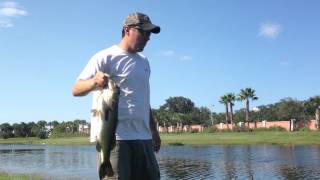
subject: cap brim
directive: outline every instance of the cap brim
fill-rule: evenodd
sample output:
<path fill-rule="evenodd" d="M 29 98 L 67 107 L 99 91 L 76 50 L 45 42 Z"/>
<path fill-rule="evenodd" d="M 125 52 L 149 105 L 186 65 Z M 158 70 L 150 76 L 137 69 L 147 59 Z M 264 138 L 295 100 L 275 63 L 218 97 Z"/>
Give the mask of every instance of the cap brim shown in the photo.
<path fill-rule="evenodd" d="M 160 31 L 160 27 L 150 23 L 148 23 L 140 25 L 141 29 L 145 30 L 143 31 L 148 31 L 152 33 L 158 34 Z"/>

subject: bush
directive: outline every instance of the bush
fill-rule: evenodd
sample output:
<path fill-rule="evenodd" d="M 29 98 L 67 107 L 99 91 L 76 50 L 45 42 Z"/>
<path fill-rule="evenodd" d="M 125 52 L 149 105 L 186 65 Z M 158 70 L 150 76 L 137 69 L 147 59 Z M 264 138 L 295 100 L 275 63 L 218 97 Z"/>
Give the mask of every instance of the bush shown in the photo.
<path fill-rule="evenodd" d="M 285 131 L 287 130 L 283 127 L 279 126 L 273 126 L 267 129 L 270 131 Z"/>
<path fill-rule="evenodd" d="M 60 125 L 55 126 L 51 132 L 51 136 L 49 137 L 64 137 L 66 133 L 65 132 L 65 126 L 62 124 L 58 124 Z"/>
<path fill-rule="evenodd" d="M 257 128 L 253 130 L 256 132 L 265 131 L 269 131 L 269 129 L 267 128 Z"/>
<path fill-rule="evenodd" d="M 219 129 L 219 132 L 233 132 L 233 129 Z"/>
<path fill-rule="evenodd" d="M 48 138 L 48 133 L 47 132 L 42 130 L 43 131 L 39 131 L 37 135 L 37 137 L 41 139 L 45 139 Z"/>
<path fill-rule="evenodd" d="M 239 127 L 241 126 L 235 126 L 233 129 L 234 132 L 252 132 L 253 130 L 247 127 L 243 126 Z"/>
<path fill-rule="evenodd" d="M 311 130 L 310 129 L 306 127 L 301 127 L 303 128 L 298 129 L 298 131 L 303 132 L 310 132 Z"/>
<path fill-rule="evenodd" d="M 214 133 L 219 131 L 219 129 L 215 127 L 208 127 L 210 128 L 205 128 L 203 132 L 206 133 Z"/>
<path fill-rule="evenodd" d="M 180 142 L 172 142 L 174 143 L 169 143 L 169 145 L 176 146 L 184 146 L 184 144 Z"/>
<path fill-rule="evenodd" d="M 0 137 L 4 139 L 12 138 L 13 136 L 13 134 L 8 132 L 0 132 Z"/>
<path fill-rule="evenodd" d="M 199 130 L 197 129 L 193 129 L 189 132 L 192 133 L 199 133 Z"/>
<path fill-rule="evenodd" d="M 7 133 L 1 133 L 0 136 L 1 137 L 4 139 L 7 139 L 11 136 Z"/>
<path fill-rule="evenodd" d="M 89 135 L 90 134 L 76 133 L 59 133 L 53 132 L 50 136 L 50 138 L 54 138 L 69 137 L 88 137 Z"/>

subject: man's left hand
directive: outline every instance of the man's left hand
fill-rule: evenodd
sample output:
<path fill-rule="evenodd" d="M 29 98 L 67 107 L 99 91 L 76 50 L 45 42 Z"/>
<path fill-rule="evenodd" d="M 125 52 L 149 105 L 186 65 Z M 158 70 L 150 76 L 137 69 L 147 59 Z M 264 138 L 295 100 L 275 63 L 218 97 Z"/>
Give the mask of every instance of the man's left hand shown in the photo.
<path fill-rule="evenodd" d="M 154 151 L 158 153 L 160 149 L 161 145 L 161 140 L 158 132 L 157 131 L 152 133 L 154 146 Z"/>

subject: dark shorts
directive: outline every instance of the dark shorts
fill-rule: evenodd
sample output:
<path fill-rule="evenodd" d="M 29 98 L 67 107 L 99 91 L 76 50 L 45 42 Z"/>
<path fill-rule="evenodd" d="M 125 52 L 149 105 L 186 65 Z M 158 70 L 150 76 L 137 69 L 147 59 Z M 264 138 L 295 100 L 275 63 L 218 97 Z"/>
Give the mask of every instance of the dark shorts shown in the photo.
<path fill-rule="evenodd" d="M 159 167 L 154 153 L 153 144 L 152 140 L 123 140 L 119 141 L 116 141 L 116 147 L 112 150 L 110 160 L 113 168 L 115 172 L 115 175 L 106 179 L 130 180 L 159 180 L 160 176 Z M 99 152 L 98 157 L 99 159 Z"/>

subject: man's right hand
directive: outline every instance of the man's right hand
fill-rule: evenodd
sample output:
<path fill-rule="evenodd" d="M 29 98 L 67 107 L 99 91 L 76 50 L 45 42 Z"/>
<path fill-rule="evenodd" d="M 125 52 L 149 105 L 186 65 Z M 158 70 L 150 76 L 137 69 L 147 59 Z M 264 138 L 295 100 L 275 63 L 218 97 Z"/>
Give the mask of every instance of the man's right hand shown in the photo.
<path fill-rule="evenodd" d="M 98 71 L 94 77 L 93 79 L 95 87 L 104 88 L 108 83 L 108 75 L 100 71 Z"/>
<path fill-rule="evenodd" d="M 86 80 L 78 80 L 74 85 L 72 91 L 73 96 L 84 96 L 88 94 L 91 91 L 96 88 L 104 88 L 108 83 L 108 75 L 100 71 L 96 73 L 96 74 L 92 79 Z"/>

